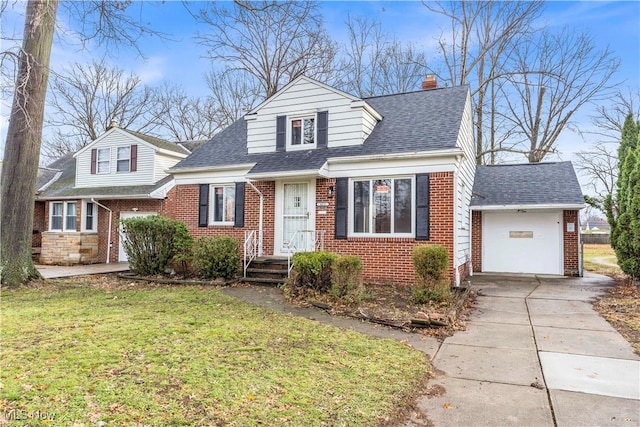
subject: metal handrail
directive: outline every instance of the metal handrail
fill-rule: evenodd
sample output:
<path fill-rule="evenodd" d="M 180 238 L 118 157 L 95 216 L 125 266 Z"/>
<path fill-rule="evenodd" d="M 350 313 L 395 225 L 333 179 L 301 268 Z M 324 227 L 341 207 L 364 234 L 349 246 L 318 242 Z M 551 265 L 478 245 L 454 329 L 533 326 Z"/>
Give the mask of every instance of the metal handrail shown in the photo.
<path fill-rule="evenodd" d="M 244 251 L 244 269 L 243 273 L 245 278 L 247 277 L 247 270 L 250 263 L 257 257 L 258 251 L 258 239 L 256 230 L 245 230 Z"/>
<path fill-rule="evenodd" d="M 290 274 L 293 267 L 292 258 L 292 254 L 300 251 L 296 244 L 297 239 L 298 235 L 306 234 L 305 235 L 311 234 L 313 241 L 312 240 L 313 246 L 312 244 L 313 251 L 320 251 L 324 250 L 324 244 L 325 230 L 297 230 L 292 236 L 290 240 L 284 244 L 287 255 L 288 277 L 290 277 Z M 307 241 L 305 237 L 304 243 L 305 243 L 304 247 L 308 249 Z"/>

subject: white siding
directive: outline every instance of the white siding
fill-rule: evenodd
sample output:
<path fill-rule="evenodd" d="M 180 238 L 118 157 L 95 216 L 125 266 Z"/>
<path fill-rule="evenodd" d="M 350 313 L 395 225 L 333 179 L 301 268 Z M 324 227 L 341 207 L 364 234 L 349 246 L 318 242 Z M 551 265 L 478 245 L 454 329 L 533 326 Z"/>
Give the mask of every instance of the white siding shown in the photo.
<path fill-rule="evenodd" d="M 306 79 L 300 79 L 285 90 L 277 94 L 263 106 L 259 108 L 254 119 L 247 121 L 248 153 L 269 152 L 275 151 L 276 145 L 276 117 L 281 115 L 292 116 L 316 113 L 320 111 L 328 111 L 328 146 L 333 147 L 362 144 L 377 121 L 361 107 L 352 108 L 353 99 Z"/>
<path fill-rule="evenodd" d="M 167 154 L 156 153 L 155 158 L 155 181 L 158 181 L 167 176 L 166 170 L 172 167 L 179 162 L 182 158 L 167 155 Z"/>
<path fill-rule="evenodd" d="M 113 132 L 92 144 L 85 150 L 79 153 L 76 160 L 76 187 L 93 187 L 116 186 L 147 185 L 154 183 L 154 150 L 146 144 L 142 144 L 136 138 L 132 138 L 121 132 Z M 137 172 L 116 172 L 117 148 L 129 146 L 133 144 L 137 144 Z M 91 174 L 91 150 L 94 149 L 111 148 L 110 165 L 110 173 L 106 174 Z"/>
<path fill-rule="evenodd" d="M 473 184 L 476 166 L 471 109 L 471 103 L 468 95 L 466 104 L 462 118 L 458 137 L 457 146 L 464 151 L 465 155 L 461 159 L 459 163 L 456 175 L 456 216 L 455 220 L 456 228 L 456 267 L 462 265 L 471 260 L 471 227 L 470 204 Z"/>

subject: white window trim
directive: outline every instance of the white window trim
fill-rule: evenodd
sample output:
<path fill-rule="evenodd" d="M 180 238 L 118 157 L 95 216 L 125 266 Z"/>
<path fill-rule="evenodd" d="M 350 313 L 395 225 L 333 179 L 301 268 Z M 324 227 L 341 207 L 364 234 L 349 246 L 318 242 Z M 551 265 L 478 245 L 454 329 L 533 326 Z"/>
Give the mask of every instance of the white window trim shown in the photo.
<path fill-rule="evenodd" d="M 116 173 L 127 173 L 131 171 L 131 147 L 129 144 L 128 146 L 124 146 L 116 147 Z M 122 160 L 128 160 L 128 169 L 126 170 L 118 170 L 118 162 Z M 121 158 L 119 157 L 119 153 L 121 148 L 128 148 L 129 150 L 129 154 L 127 158 Z"/>
<path fill-rule="evenodd" d="M 303 114 L 295 116 L 287 117 L 286 141 L 287 145 L 287 151 L 306 150 L 313 149 L 317 147 L 317 128 L 318 124 L 316 112 L 311 114 Z M 299 145 L 292 145 L 292 122 L 296 120 L 303 120 L 306 119 L 314 119 L 314 144 L 306 144 L 302 143 Z M 302 132 L 303 133 L 302 138 L 304 138 L 304 128 Z"/>
<path fill-rule="evenodd" d="M 78 204 L 76 201 L 51 201 L 49 205 L 49 225 L 48 230 L 54 232 L 78 232 L 77 226 Z M 61 203 L 63 205 L 62 216 L 62 229 L 53 229 L 52 226 L 53 208 L 53 204 L 57 203 Z M 66 228 L 66 221 L 68 209 L 68 205 L 72 203 L 76 205 L 76 228 L 72 230 Z"/>
<path fill-rule="evenodd" d="M 211 184 L 209 190 L 209 224 L 217 226 L 235 226 L 235 183 L 223 183 L 221 184 Z M 233 188 L 234 192 L 234 220 L 230 221 L 215 221 L 215 187 L 223 187 L 221 188 L 229 187 Z"/>
<path fill-rule="evenodd" d="M 96 174 L 110 174 L 111 172 L 111 148 L 109 147 L 107 148 L 97 148 L 96 155 Z M 108 159 L 107 161 L 103 161 L 104 163 L 108 163 L 108 167 L 106 172 L 100 172 L 99 163 L 100 165 L 100 152 L 102 151 L 107 151 L 108 153 Z"/>
<path fill-rule="evenodd" d="M 82 213 L 81 228 L 83 232 L 97 233 L 98 229 L 98 205 L 95 203 L 85 199 L 82 203 Z M 86 229 L 87 208 L 87 204 L 92 203 L 94 207 L 93 218 L 93 225 L 94 225 L 93 229 Z"/>
<path fill-rule="evenodd" d="M 348 195 L 348 237 L 361 237 L 384 238 L 394 237 L 407 238 L 415 238 L 416 232 L 415 226 L 416 214 L 416 182 L 415 175 L 402 175 L 400 176 L 384 176 L 362 177 L 352 178 L 349 180 Z M 370 232 L 366 233 L 354 231 L 354 223 L 355 217 L 354 202 L 353 198 L 354 194 L 354 182 L 359 181 L 364 181 L 382 180 L 387 179 L 392 180 L 391 191 L 392 208 L 391 223 L 393 226 L 394 212 L 393 204 L 395 188 L 393 184 L 396 179 L 411 179 L 411 232 L 407 233 L 380 233 Z M 369 210 L 370 210 L 369 219 L 373 222 L 373 203 L 370 203 Z M 372 225 L 369 230 L 373 230 Z M 371 197 L 374 195 L 370 192 Z"/>

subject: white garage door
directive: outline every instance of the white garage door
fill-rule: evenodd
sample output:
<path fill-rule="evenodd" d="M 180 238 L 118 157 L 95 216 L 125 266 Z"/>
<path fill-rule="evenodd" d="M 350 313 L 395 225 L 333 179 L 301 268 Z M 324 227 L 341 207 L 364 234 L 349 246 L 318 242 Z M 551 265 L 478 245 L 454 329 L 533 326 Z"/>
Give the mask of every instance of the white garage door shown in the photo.
<path fill-rule="evenodd" d="M 541 274 L 562 274 L 562 221 L 561 212 L 523 212 L 519 213 L 483 212 L 483 222 L 482 239 L 483 243 L 482 270 L 488 272 L 532 273 Z"/>
<path fill-rule="evenodd" d="M 126 234 L 123 232 L 121 224 L 119 227 L 119 242 L 120 240 L 119 249 L 119 261 L 124 262 L 128 261 L 127 253 L 125 252 L 123 243 L 126 239 Z M 157 212 L 126 212 L 122 211 L 124 212 L 120 212 L 120 219 L 126 219 L 136 217 L 143 217 L 153 215 L 157 215 Z"/>

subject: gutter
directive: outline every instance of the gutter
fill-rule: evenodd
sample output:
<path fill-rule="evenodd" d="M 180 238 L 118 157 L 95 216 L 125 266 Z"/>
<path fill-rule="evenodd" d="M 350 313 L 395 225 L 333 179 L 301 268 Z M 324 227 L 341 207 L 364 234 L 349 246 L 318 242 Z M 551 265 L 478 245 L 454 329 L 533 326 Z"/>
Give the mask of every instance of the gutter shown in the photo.
<path fill-rule="evenodd" d="M 104 205 L 98 202 L 97 202 L 92 196 L 91 201 L 100 207 L 101 207 L 109 212 L 108 233 L 107 257 L 106 262 L 108 265 L 110 262 L 110 252 L 112 244 L 111 240 L 112 222 L 113 211 Z"/>
<path fill-rule="evenodd" d="M 472 206 L 469 208 L 473 211 L 491 211 L 514 210 L 542 210 L 546 209 L 549 210 L 553 209 L 574 210 L 578 210 L 583 208 L 586 206 L 583 204 L 538 204 L 534 205 L 526 204 L 515 204 L 513 205 L 496 205 Z"/>
<path fill-rule="evenodd" d="M 258 256 L 263 256 L 263 222 L 264 200 L 264 196 L 254 185 L 251 180 L 247 179 L 246 181 L 253 190 L 258 194 L 260 199 L 259 206 L 259 227 L 258 234 L 259 232 L 258 238 L 259 236 L 258 245 Z"/>
<path fill-rule="evenodd" d="M 399 153 L 376 154 L 372 155 L 351 156 L 337 157 L 330 157 L 326 160 L 328 164 L 351 163 L 363 160 L 381 160 L 404 159 L 426 158 L 445 157 L 464 157 L 465 154 L 463 150 L 455 148 L 457 149 L 448 149 L 429 151 L 418 151 Z"/>

